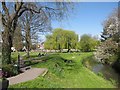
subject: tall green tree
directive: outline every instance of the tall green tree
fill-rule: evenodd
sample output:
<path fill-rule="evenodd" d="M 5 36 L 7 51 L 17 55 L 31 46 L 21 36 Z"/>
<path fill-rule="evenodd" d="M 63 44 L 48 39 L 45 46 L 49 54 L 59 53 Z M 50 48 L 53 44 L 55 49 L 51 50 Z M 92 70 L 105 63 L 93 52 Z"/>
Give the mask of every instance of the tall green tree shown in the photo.
<path fill-rule="evenodd" d="M 70 50 L 71 49 L 76 49 L 77 44 L 78 40 L 78 36 L 75 32 L 67 30 L 61 29 L 62 28 L 58 28 L 54 29 L 52 34 L 47 36 L 46 35 L 45 48 L 48 49 L 49 49 L 52 44 L 52 49 L 59 50 L 61 51 L 63 49 L 68 49 L 68 53 Z"/>
<path fill-rule="evenodd" d="M 44 46 L 45 48 L 51 50 L 55 48 L 54 46 L 55 44 L 52 36 L 51 35 L 47 35 L 46 38 L 46 42 L 45 40 Z"/>
<path fill-rule="evenodd" d="M 80 42 L 80 50 L 86 52 L 93 51 L 99 43 L 98 44 L 99 41 L 91 36 L 92 35 L 85 34 L 81 36 L 80 40 L 79 44 Z"/>

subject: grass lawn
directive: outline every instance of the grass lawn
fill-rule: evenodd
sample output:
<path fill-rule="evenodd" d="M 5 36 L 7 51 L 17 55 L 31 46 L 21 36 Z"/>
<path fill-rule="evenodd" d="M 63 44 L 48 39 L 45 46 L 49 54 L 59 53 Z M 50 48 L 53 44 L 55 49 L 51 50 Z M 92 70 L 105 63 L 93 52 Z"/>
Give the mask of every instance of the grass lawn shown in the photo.
<path fill-rule="evenodd" d="M 12 51 L 11 56 L 13 60 L 17 60 L 18 56 L 18 52 L 13 52 Z M 29 55 L 30 53 L 30 58 L 32 58 L 37 57 L 40 52 L 30 52 Z M 23 57 L 24 60 L 28 59 L 26 56 L 27 53 L 25 52 L 19 52 L 20 56 L 24 56 Z"/>
<path fill-rule="evenodd" d="M 18 52 L 13 52 L 12 51 L 11 56 L 13 60 L 17 60 L 18 56 Z M 25 54 L 27 53 L 25 52 L 19 52 L 20 56 L 24 55 Z"/>
<path fill-rule="evenodd" d="M 47 56 L 47 60 L 46 62 L 42 62 L 34 65 L 31 67 L 44 68 L 48 68 L 49 71 L 48 72 L 44 77 L 40 76 L 33 80 L 18 84 L 10 86 L 10 88 L 114 88 L 115 86 L 109 81 L 108 81 L 101 77 L 95 74 L 85 67 L 83 66 L 82 61 L 83 59 L 92 55 L 92 53 L 80 53 L 80 56 L 79 53 L 60 53 L 58 54 L 54 54 Z M 73 62 L 66 61 L 69 60 Z"/>

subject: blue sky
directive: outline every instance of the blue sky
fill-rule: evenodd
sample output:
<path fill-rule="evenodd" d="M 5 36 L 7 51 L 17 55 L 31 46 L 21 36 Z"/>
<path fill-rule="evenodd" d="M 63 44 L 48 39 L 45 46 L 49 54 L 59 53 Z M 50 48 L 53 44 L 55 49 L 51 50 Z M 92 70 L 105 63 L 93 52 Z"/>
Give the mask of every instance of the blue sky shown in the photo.
<path fill-rule="evenodd" d="M 66 20 L 66 19 L 61 22 L 53 21 L 52 22 L 52 27 L 55 28 L 62 28 L 68 30 L 72 30 L 76 32 L 76 33 L 80 35 L 84 34 L 99 35 L 100 35 L 103 29 L 102 24 L 102 23 L 109 15 L 114 9 L 118 7 L 118 3 L 116 2 L 78 2 L 74 3 L 75 6 L 73 11 L 74 12 L 70 13 L 70 17 Z M 45 39 L 44 35 L 43 37 L 42 35 L 41 38 Z M 1 4 L 0 7 L 1 9 Z"/>
<path fill-rule="evenodd" d="M 68 20 L 64 20 L 61 22 L 54 21 L 52 24 L 53 29 L 54 28 L 58 28 L 59 27 L 64 29 L 76 31 L 75 32 L 80 35 L 84 34 L 99 35 L 100 35 L 103 29 L 102 24 L 102 23 L 109 15 L 114 9 L 118 7 L 118 3 L 116 2 L 78 2 L 76 3 L 75 4 L 75 5 L 73 13 L 72 12 Z"/>

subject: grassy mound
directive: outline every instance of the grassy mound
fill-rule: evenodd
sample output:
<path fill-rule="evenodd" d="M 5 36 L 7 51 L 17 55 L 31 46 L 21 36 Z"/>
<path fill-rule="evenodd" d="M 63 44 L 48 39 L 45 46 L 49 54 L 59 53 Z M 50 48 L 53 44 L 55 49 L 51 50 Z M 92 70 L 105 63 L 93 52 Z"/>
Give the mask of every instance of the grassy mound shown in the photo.
<path fill-rule="evenodd" d="M 110 81 L 108 81 L 103 78 L 99 76 L 98 76 L 82 65 L 82 61 L 83 59 L 92 55 L 92 53 L 61 53 L 59 54 L 52 54 L 46 57 L 45 56 L 46 60 L 45 62 L 41 62 L 32 66 L 32 67 L 43 68 L 48 68 L 48 72 L 44 77 L 40 76 L 33 80 L 26 82 L 10 86 L 10 88 L 112 88 L 116 87 L 112 85 Z"/>

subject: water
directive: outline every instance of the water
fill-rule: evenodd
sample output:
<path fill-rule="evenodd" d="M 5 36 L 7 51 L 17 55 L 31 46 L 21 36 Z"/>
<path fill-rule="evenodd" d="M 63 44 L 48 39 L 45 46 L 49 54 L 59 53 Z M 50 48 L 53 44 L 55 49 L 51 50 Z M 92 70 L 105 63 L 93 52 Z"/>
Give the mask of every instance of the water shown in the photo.
<path fill-rule="evenodd" d="M 100 72 L 101 73 L 102 73 L 107 80 L 110 80 L 110 78 L 118 82 L 119 76 L 119 75 L 114 69 L 107 65 L 99 64 L 97 65 L 95 65 L 92 69 L 93 72 L 97 74 Z"/>
<path fill-rule="evenodd" d="M 91 70 L 96 74 L 100 74 L 98 73 L 102 74 L 102 76 L 106 79 L 111 81 L 111 80 L 115 82 L 117 82 L 115 83 L 119 86 L 117 87 L 120 87 L 120 77 L 119 73 L 116 72 L 113 68 L 108 65 L 104 65 L 100 63 L 97 62 L 97 61 L 92 58 L 84 61 L 84 65 Z"/>

